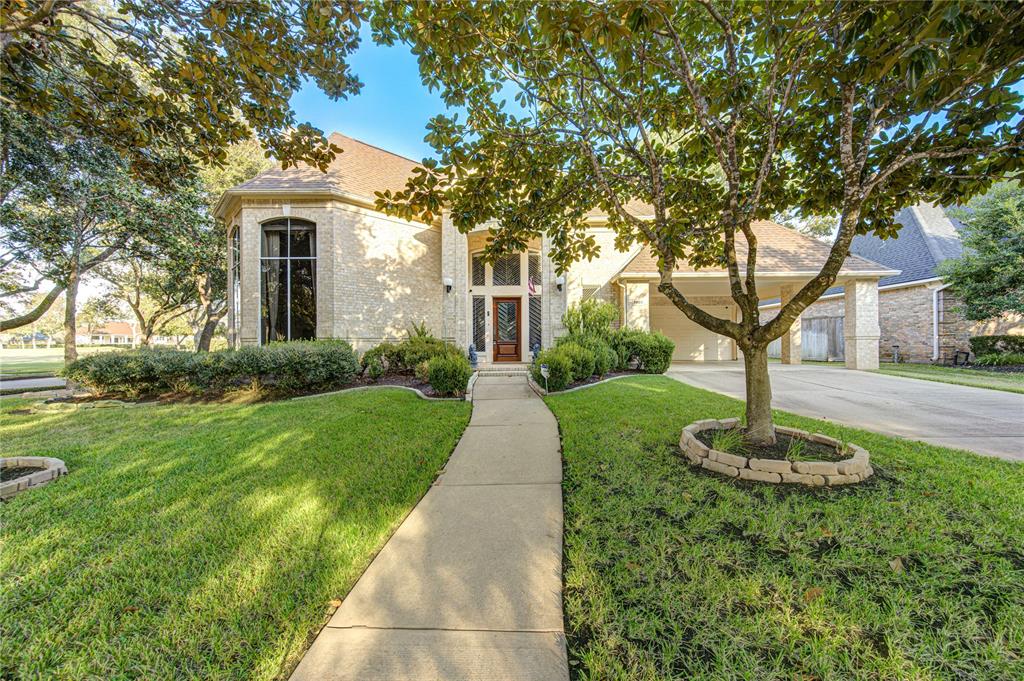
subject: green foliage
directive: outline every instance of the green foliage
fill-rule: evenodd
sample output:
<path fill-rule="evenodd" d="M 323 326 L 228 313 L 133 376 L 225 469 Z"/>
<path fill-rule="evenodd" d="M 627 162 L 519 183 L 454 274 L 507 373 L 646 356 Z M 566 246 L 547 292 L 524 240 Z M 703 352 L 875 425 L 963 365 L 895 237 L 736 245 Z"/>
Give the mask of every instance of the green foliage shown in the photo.
<path fill-rule="evenodd" d="M 1024 520 L 1024 465 L 838 425 L 834 422 L 777 413 L 779 423 L 859 444 L 869 451 L 876 475 L 858 486 L 810 489 L 792 485 L 753 485 L 700 471 L 680 459 L 680 428 L 697 420 L 742 415 L 743 402 L 662 377 L 642 376 L 613 381 L 584 391 L 550 396 L 545 400 L 558 419 L 564 465 L 564 596 L 567 645 L 579 679 L 820 679 L 854 681 L 967 678 L 990 681 L 1021 678 L 1018 633 L 1024 617 L 1024 581 L 1020 578 Z"/>
<path fill-rule="evenodd" d="M 323 340 L 280 343 L 199 354 L 173 350 L 142 350 L 93 354 L 73 362 L 62 372 L 68 379 L 98 393 L 136 396 L 178 391 L 206 394 L 214 394 L 233 388 L 252 385 L 271 388 L 282 393 L 304 392 L 342 386 L 351 382 L 357 371 L 357 364 L 351 346 L 342 341 Z"/>
<path fill-rule="evenodd" d="M 712 434 L 712 439 L 711 448 L 718 451 L 735 454 L 743 454 L 746 449 L 742 430 L 738 428 L 730 429 L 717 429 Z"/>
<path fill-rule="evenodd" d="M 1024 313 L 1024 188 L 1018 183 L 1005 183 L 994 186 L 986 195 L 971 199 L 967 205 L 968 210 L 959 212 L 958 216 L 965 224 L 961 233 L 964 251 L 959 259 L 943 261 L 939 268 L 950 288 L 962 301 L 961 311 L 968 319 L 981 321 L 1007 313 Z"/>
<path fill-rule="evenodd" d="M 1006 335 L 992 335 L 988 336 L 976 336 L 969 339 L 970 346 L 973 353 L 977 356 L 1004 353 L 1024 353 L 1024 336 Z"/>
<path fill-rule="evenodd" d="M 72 474 L 3 505 L 0 529 L 0 676 L 6 679 L 183 679 L 277 681 L 285 678 L 309 647 L 310 637 L 322 627 L 327 602 L 345 595 L 434 481 L 466 426 L 471 410 L 466 402 L 426 402 L 404 390 L 378 390 L 258 404 L 173 404 L 18 415 L 28 401 L 0 400 L 0 439 L 4 456 L 51 455 L 65 460 Z M 61 655 L 53 655 L 54 641 L 63 641 Z M 42 537 L 60 537 L 60 547 Z"/>
<path fill-rule="evenodd" d="M 334 99 L 356 94 L 362 86 L 345 61 L 358 45 L 358 25 L 365 17 L 365 6 L 354 2 L 222 2 L 203 0 L 170 3 L 128 0 L 115 3 L 5 2 L 0 84 L 5 108 L 45 115 L 61 107 L 67 112 L 69 133 L 97 139 L 127 158 L 136 175 L 159 185 L 190 171 L 190 158 L 223 164 L 228 146 L 259 135 L 269 153 L 286 163 L 304 159 L 323 170 L 339 149 L 330 146 L 320 131 L 305 123 L 297 125 L 289 100 L 308 78 Z M 169 161 L 147 153 L 155 146 L 171 147 L 176 158 Z"/>
<path fill-rule="evenodd" d="M 618 356 L 618 369 L 627 369 L 635 360 L 638 369 L 646 373 L 664 373 L 670 366 L 675 343 L 659 332 L 647 332 L 634 329 L 620 329 L 613 333 L 610 339 L 610 344 Z"/>
<path fill-rule="evenodd" d="M 382 3 L 371 19 L 375 38 L 386 45 L 404 41 L 417 55 L 424 83 L 439 90 L 446 104 L 471 113 L 433 117 L 426 139 L 436 152 L 401 190 L 378 193 L 377 207 L 401 217 L 431 219 L 442 205 L 461 230 L 488 223 L 488 253 L 503 252 L 545 234 L 557 272 L 598 255 L 601 249 L 588 225 L 595 212 L 606 216 L 617 250 L 650 249 L 662 283 L 674 304 L 698 324 L 737 341 L 740 350 L 759 361 L 756 370 L 764 376 L 767 345 L 834 283 L 858 232 L 894 237 L 898 210 L 924 199 L 952 205 L 985 190 L 995 177 L 1012 177 L 1024 169 L 1024 131 L 1019 120 L 1024 76 L 1024 44 L 1008 26 L 1024 25 L 1024 4 L 968 2 L 805 3 L 714 2 L 609 3 L 605 2 Z M 829 255 L 777 316 L 761 321 L 755 310 L 766 295 L 759 277 L 766 249 L 747 249 L 763 218 L 793 211 L 805 216 L 841 216 Z M 735 321 L 706 313 L 671 282 L 677 265 L 725 271 L 741 317 Z M 770 383 L 751 381 L 750 417 L 770 421 Z M 749 423 L 759 433 L 769 423 Z M 505 102 L 511 87 L 516 105 Z"/>
<path fill-rule="evenodd" d="M 417 374 L 417 370 L 432 359 L 441 356 L 462 356 L 462 352 L 452 344 L 430 335 L 424 325 L 414 326 L 410 329 L 408 338 L 400 342 L 384 342 L 363 353 L 361 364 L 365 370 L 374 362 L 379 362 L 383 374 Z"/>
<path fill-rule="evenodd" d="M 561 321 L 571 336 L 606 338 L 611 334 L 611 325 L 619 316 L 618 307 L 608 302 L 591 298 L 585 301 L 573 304 L 565 313 Z"/>
<path fill-rule="evenodd" d="M 573 380 L 573 364 L 561 347 L 544 350 L 540 353 L 531 367 L 531 376 L 537 384 L 553 392 L 564 390 Z M 548 365 L 549 375 L 546 381 L 541 372 L 541 365 Z"/>
<path fill-rule="evenodd" d="M 981 355 L 974 360 L 974 363 L 980 366 L 1015 366 L 1019 365 L 1024 366 L 1024 353 L 1018 352 L 1007 352 L 1003 353 Z"/>
<path fill-rule="evenodd" d="M 460 354 L 442 354 L 434 357 L 427 362 L 427 372 L 430 385 L 438 393 L 442 395 L 459 396 L 465 394 L 466 388 L 473 371 L 468 359 Z"/>
<path fill-rule="evenodd" d="M 367 377 L 374 381 L 378 380 L 385 375 L 385 369 L 383 360 L 381 356 L 378 354 L 368 358 L 364 356 L 362 365 L 366 372 Z"/>
<path fill-rule="evenodd" d="M 787 460 L 794 461 L 802 460 L 808 441 L 802 438 L 794 437 L 790 437 L 787 449 L 786 458 Z"/>
<path fill-rule="evenodd" d="M 557 350 L 563 354 L 569 360 L 572 367 L 572 376 L 575 381 L 581 381 L 586 379 L 594 374 L 595 366 L 595 356 L 593 352 L 577 342 L 567 342 L 558 346 Z"/>
<path fill-rule="evenodd" d="M 556 347 L 561 347 L 567 344 L 574 344 L 582 346 L 591 352 L 594 357 L 594 375 L 601 376 L 618 367 L 618 356 L 606 339 L 610 337 L 610 333 L 604 336 L 572 334 L 556 338 Z"/>

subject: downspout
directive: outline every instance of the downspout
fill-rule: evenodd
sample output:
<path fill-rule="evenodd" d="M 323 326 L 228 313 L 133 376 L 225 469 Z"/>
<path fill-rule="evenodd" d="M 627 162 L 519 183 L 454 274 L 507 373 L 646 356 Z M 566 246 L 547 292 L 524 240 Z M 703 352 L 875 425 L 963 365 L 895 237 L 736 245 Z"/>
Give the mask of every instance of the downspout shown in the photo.
<path fill-rule="evenodd" d="M 950 284 L 943 284 L 933 290 L 933 347 L 932 362 L 939 360 L 939 303 L 938 296 L 939 292 L 947 288 Z"/>

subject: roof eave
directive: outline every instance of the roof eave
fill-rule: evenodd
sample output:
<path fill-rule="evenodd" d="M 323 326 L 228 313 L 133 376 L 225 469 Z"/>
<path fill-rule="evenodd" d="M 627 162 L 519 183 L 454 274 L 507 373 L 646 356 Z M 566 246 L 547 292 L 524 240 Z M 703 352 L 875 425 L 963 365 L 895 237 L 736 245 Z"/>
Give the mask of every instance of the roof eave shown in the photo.
<path fill-rule="evenodd" d="M 807 271 L 761 272 L 756 275 L 758 280 L 802 280 L 819 275 L 820 270 L 809 270 Z M 842 270 L 837 274 L 837 278 L 851 279 L 856 278 L 882 278 L 899 274 L 899 270 L 886 270 L 869 271 L 855 270 Z M 729 274 L 724 271 L 706 271 L 702 272 L 673 272 L 673 279 L 712 279 L 716 278 L 727 279 Z M 612 279 L 617 280 L 639 280 L 660 279 L 660 273 L 654 272 L 621 272 Z"/>
<path fill-rule="evenodd" d="M 335 189 L 320 188 L 304 189 L 248 189 L 234 188 L 225 191 L 214 207 L 214 216 L 219 218 L 226 214 L 228 208 L 233 200 L 249 196 L 266 198 L 274 196 L 287 197 L 299 195 L 303 198 L 315 198 L 319 197 L 337 199 L 345 203 L 372 210 L 377 211 L 376 200 L 371 198 Z M 436 226 L 441 224 L 440 219 L 435 219 L 431 225 Z M 421 221 L 415 220 L 423 224 L 428 224 Z"/>

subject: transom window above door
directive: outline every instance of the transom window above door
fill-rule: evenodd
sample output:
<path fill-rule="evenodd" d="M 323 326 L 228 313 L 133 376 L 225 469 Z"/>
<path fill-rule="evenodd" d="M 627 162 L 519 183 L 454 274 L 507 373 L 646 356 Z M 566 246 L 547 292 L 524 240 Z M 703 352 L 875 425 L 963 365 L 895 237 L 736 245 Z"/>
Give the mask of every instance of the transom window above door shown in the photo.
<path fill-rule="evenodd" d="M 473 253 L 470 258 L 469 285 L 473 287 L 493 286 L 498 287 L 515 287 L 531 285 L 530 295 L 538 293 L 541 282 L 541 261 L 539 252 L 532 250 L 528 252 L 507 254 L 499 257 L 491 263 L 486 263 L 482 252 Z"/>

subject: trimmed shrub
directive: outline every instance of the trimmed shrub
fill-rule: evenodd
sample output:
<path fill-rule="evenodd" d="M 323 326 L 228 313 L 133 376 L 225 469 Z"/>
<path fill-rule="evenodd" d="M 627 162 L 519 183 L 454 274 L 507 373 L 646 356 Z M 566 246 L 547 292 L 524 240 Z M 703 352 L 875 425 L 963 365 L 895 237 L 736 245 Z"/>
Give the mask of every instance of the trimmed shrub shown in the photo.
<path fill-rule="evenodd" d="M 593 352 L 580 344 L 575 342 L 566 342 L 557 348 L 564 356 L 568 358 L 572 366 L 572 374 L 573 380 L 578 381 L 585 380 L 594 374 L 595 366 L 595 357 Z"/>
<path fill-rule="evenodd" d="M 674 343 L 660 332 L 644 333 L 637 338 L 636 355 L 640 370 L 649 374 L 660 374 L 665 372 L 670 366 L 674 349 Z"/>
<path fill-rule="evenodd" d="M 617 355 L 608 342 L 597 336 L 580 336 L 571 335 L 560 337 L 556 343 L 556 347 L 574 343 L 588 349 L 594 356 L 594 364 L 593 375 L 602 376 L 618 366 L 618 360 Z"/>
<path fill-rule="evenodd" d="M 637 364 L 637 369 L 646 373 L 664 373 L 670 365 L 675 343 L 659 332 L 648 332 L 632 329 L 620 329 L 613 333 L 609 341 L 618 358 L 618 369 L 623 370 L 627 369 L 634 360 Z"/>
<path fill-rule="evenodd" d="M 562 317 L 562 323 L 571 335 L 581 337 L 596 337 L 604 339 L 608 338 L 611 333 L 611 323 L 619 318 L 618 308 L 612 303 L 592 298 L 571 306 Z"/>
<path fill-rule="evenodd" d="M 351 346 L 342 341 L 322 340 L 271 344 L 261 347 L 251 346 L 236 350 L 224 350 L 208 353 L 196 353 L 172 350 L 141 350 L 90 355 L 73 363 L 62 373 L 70 380 L 95 392 L 124 394 L 134 396 L 172 391 L 201 393 L 216 392 L 246 385 L 261 387 L 268 386 L 282 392 L 298 392 L 340 386 L 351 382 L 358 368 Z"/>
<path fill-rule="evenodd" d="M 459 354 L 446 354 L 429 359 L 428 368 L 429 382 L 434 391 L 442 395 L 449 395 L 458 396 L 464 394 L 469 380 L 472 374 L 472 369 L 467 358 Z"/>
<path fill-rule="evenodd" d="M 531 376 L 539 386 L 545 386 L 545 380 L 541 373 L 540 368 L 542 364 L 547 364 L 549 371 L 549 375 L 546 382 L 547 389 L 552 392 L 560 391 L 566 388 L 573 379 L 572 363 L 562 350 L 562 348 L 551 348 L 541 352 L 531 367 Z"/>
<path fill-rule="evenodd" d="M 1024 353 L 994 353 L 980 356 L 975 359 L 974 364 L 981 366 L 1007 366 L 1024 365 Z"/>
<path fill-rule="evenodd" d="M 419 366 L 436 357 L 448 355 L 462 356 L 461 352 L 452 344 L 428 335 L 410 335 L 410 337 L 398 343 L 384 342 L 366 351 L 362 358 L 362 367 L 367 370 L 371 364 L 379 359 L 384 374 L 414 374 Z"/>
<path fill-rule="evenodd" d="M 1002 353 L 1009 353 L 1024 354 L 1024 336 L 1004 335 L 992 335 L 990 336 L 976 336 L 969 339 L 970 346 L 973 353 L 978 357 Z"/>
<path fill-rule="evenodd" d="M 429 382 L 429 370 L 430 360 L 424 361 L 417 364 L 414 373 L 415 377 L 422 382 Z"/>

